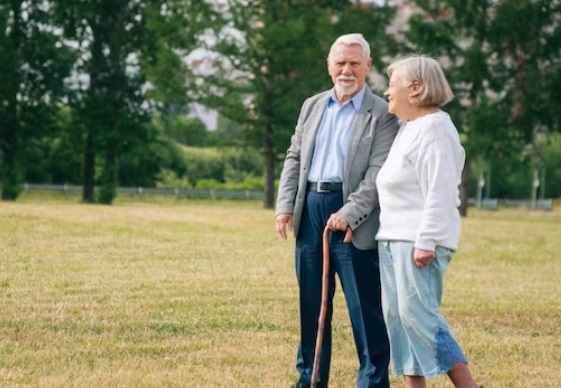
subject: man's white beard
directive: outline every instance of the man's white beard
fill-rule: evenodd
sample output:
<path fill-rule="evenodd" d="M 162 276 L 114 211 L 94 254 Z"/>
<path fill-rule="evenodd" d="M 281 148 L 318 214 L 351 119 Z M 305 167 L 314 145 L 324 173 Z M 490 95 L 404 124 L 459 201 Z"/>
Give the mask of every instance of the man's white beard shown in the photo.
<path fill-rule="evenodd" d="M 342 85 L 338 82 L 335 83 L 335 90 L 337 94 L 341 95 L 350 95 L 356 92 L 358 86 L 356 78 L 354 81 L 355 81 L 353 85 L 346 87 Z"/>

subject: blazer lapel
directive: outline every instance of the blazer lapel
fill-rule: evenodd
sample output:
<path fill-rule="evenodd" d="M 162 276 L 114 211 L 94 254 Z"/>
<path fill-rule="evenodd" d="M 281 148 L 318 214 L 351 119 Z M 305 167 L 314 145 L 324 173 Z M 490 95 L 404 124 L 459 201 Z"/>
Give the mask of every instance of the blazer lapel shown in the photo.
<path fill-rule="evenodd" d="M 356 114 L 349 139 L 346 153 L 344 166 L 345 169 L 344 176 L 348 177 L 350 173 L 351 163 L 354 157 L 363 132 L 370 120 L 374 101 L 373 96 L 369 89 L 367 87 L 364 97 L 361 108 Z M 372 137 L 372 134 L 368 135 Z"/>
<path fill-rule="evenodd" d="M 305 166 L 310 166 L 311 159 L 315 146 L 315 142 L 316 134 L 318 130 L 326 108 L 327 104 L 329 100 L 329 95 L 322 101 L 317 103 L 310 114 L 309 123 L 306 123 L 306 129 L 303 133 L 303 137 L 302 144 L 304 158 L 303 162 Z"/>

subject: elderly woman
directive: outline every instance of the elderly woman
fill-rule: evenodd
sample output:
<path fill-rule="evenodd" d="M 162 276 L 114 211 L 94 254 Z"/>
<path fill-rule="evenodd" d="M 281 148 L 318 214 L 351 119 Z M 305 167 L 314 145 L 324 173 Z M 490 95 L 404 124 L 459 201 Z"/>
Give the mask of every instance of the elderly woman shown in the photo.
<path fill-rule="evenodd" d="M 444 272 L 458 246 L 460 234 L 459 195 L 458 187 L 465 159 L 465 155 L 456 129 L 448 114 L 438 108 L 453 100 L 453 94 L 441 68 L 436 60 L 423 56 L 411 56 L 390 65 L 387 72 L 390 78 L 388 91 L 384 92 L 389 101 L 389 110 L 405 123 L 399 131 L 388 156 L 377 178 L 378 191 L 381 210 L 379 230 L 376 237 L 379 246 L 383 312 L 390 340 L 392 370 L 394 374 L 403 375 L 406 388 L 426 387 L 426 379 L 447 373 L 455 387 L 470 388 L 479 387 L 474 381 L 464 355 L 440 311 Z"/>

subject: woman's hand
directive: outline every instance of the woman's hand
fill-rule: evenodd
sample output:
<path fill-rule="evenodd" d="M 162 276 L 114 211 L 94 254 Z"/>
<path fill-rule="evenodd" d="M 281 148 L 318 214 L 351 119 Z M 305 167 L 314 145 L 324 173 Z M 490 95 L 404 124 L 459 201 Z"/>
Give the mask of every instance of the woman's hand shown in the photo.
<path fill-rule="evenodd" d="M 435 257 L 435 253 L 434 251 L 430 251 L 424 250 L 417 248 L 414 249 L 414 254 L 413 259 L 415 263 L 418 268 L 423 268 L 429 265 L 431 261 L 433 261 Z"/>

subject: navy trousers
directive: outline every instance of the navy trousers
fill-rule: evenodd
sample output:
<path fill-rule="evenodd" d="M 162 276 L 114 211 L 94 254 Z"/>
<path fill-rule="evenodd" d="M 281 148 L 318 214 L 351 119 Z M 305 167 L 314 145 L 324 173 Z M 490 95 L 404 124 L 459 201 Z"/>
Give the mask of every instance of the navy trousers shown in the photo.
<path fill-rule="evenodd" d="M 330 289 L 327 315 L 325 324 L 318 387 L 328 387 L 332 345 L 332 327 L 331 322 L 335 289 L 335 272 L 339 276 L 351 321 L 356 348 L 360 365 L 357 380 L 357 388 L 389 388 L 388 366 L 389 362 L 389 343 L 381 307 L 381 290 L 377 249 L 369 250 L 359 250 L 351 244 L 343 244 L 344 232 L 330 232 L 330 254 L 331 258 Z M 319 313 L 321 301 L 322 263 L 322 234 L 328 218 L 342 207 L 342 194 L 308 192 L 300 229 L 296 242 L 296 258 L 295 262 L 300 294 L 300 311 L 301 335 L 297 358 L 296 367 L 300 376 L 298 382 L 305 388 L 310 386 L 312 372 Z"/>

